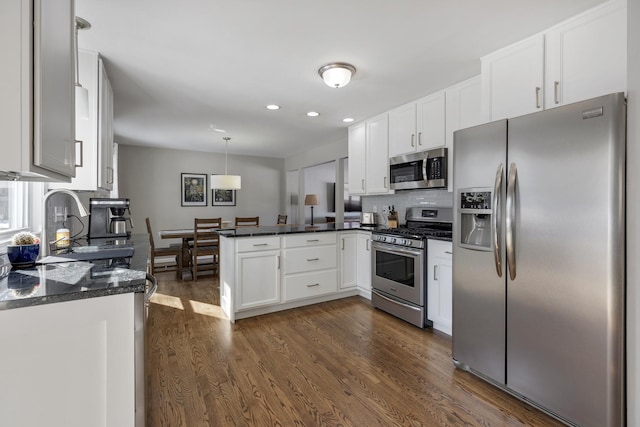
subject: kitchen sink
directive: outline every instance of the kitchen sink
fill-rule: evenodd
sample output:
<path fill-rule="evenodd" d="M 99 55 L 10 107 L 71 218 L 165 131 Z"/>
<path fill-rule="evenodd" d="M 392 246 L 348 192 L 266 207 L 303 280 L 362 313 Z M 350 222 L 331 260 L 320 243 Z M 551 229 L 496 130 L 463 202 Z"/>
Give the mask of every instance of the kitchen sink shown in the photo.
<path fill-rule="evenodd" d="M 108 259 L 119 258 L 128 258 L 134 255 L 134 247 L 116 247 L 104 248 L 96 246 L 87 246 L 85 247 L 78 247 L 73 249 L 74 252 L 51 255 L 40 259 L 37 263 L 42 264 L 78 261 L 88 261 Z"/>

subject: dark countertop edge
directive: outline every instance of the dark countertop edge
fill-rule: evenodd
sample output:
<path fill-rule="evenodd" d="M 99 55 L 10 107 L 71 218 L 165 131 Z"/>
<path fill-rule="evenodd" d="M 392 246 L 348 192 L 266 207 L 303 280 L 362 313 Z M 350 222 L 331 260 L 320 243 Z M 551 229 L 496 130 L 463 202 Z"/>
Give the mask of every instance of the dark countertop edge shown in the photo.
<path fill-rule="evenodd" d="M 305 227 L 305 229 L 292 229 L 285 226 L 250 227 L 239 229 L 231 229 L 219 231 L 218 234 L 224 237 L 232 238 L 239 237 L 249 237 L 272 236 L 296 234 L 327 232 L 370 231 L 382 231 L 387 228 L 362 226 L 358 223 L 345 223 L 345 226 L 339 226 L 323 224 L 319 224 L 315 226 L 308 225 L 300 227 Z M 283 227 L 280 229 L 277 227 Z"/>
<path fill-rule="evenodd" d="M 46 304 L 80 300 L 98 297 L 136 292 L 145 292 L 146 280 L 141 280 L 139 284 L 132 283 L 126 286 L 100 289 L 81 291 L 70 293 L 61 294 L 4 301 L 0 301 L 0 310 L 37 306 Z"/>

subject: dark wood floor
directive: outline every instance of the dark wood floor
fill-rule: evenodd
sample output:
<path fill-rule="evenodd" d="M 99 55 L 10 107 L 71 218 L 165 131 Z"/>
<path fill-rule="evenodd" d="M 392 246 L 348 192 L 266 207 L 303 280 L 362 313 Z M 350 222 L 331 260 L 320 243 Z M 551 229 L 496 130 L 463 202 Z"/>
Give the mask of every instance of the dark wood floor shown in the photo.
<path fill-rule="evenodd" d="M 219 289 L 216 278 L 200 279 L 198 283 L 175 281 L 173 273 L 160 273 L 158 294 L 152 299 L 147 327 L 147 426 L 400 426 L 554 426 L 560 424 L 544 414 L 469 374 L 455 369 L 451 360 L 451 342 L 448 336 L 429 330 L 421 330 L 371 307 L 366 299 L 355 297 L 243 320 L 232 325 L 223 315 L 218 304 Z"/>

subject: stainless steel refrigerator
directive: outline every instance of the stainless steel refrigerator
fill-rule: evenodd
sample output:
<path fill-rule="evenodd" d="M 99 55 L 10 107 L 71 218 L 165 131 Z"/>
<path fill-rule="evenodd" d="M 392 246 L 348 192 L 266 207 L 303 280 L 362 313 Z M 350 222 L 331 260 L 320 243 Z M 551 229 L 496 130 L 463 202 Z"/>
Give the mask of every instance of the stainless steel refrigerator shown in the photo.
<path fill-rule="evenodd" d="M 625 237 L 625 150 L 626 106 L 623 94 L 613 94 L 524 116 L 456 131 L 454 140 L 453 359 L 459 368 L 468 370 L 570 424 L 599 427 L 624 425 Z"/>

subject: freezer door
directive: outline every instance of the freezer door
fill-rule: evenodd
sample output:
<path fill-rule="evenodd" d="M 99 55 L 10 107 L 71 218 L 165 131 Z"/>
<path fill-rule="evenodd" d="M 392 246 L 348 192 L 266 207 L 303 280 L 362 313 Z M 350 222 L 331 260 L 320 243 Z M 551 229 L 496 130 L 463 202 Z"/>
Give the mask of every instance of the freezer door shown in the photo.
<path fill-rule="evenodd" d="M 499 223 L 491 225 L 491 247 L 487 250 L 472 249 L 464 245 L 467 232 L 462 230 L 461 191 L 471 189 L 491 192 L 491 205 L 505 197 L 505 176 L 507 122 L 504 120 L 458 131 L 454 135 L 454 202 L 453 253 L 453 353 L 454 360 L 499 383 L 505 384 L 505 274 L 499 277 L 496 267 L 496 251 L 500 259 L 504 260 L 504 246 L 499 232 L 503 226 L 504 204 L 500 203 L 493 215 L 498 214 Z M 503 166 L 502 179 L 495 192 L 497 172 Z M 499 237 L 497 247 L 493 237 Z"/>
<path fill-rule="evenodd" d="M 623 422 L 624 322 L 624 187 L 625 111 L 623 94 L 616 94 L 570 105 L 510 120 L 508 127 L 508 154 L 511 173 L 515 170 L 513 193 L 513 225 L 515 278 L 507 283 L 507 386 L 568 421 L 583 426 L 621 426 Z"/>

